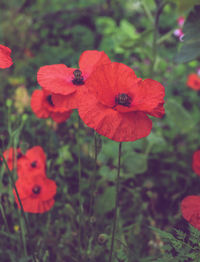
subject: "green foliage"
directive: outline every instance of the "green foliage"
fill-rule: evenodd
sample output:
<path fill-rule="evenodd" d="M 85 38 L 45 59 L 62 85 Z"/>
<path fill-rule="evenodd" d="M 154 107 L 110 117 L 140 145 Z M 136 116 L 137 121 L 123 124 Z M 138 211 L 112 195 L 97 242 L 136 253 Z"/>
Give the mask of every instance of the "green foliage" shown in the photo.
<path fill-rule="evenodd" d="M 175 58 L 175 62 L 180 63 L 182 63 L 190 61 L 200 56 L 200 52 L 199 48 L 200 44 L 200 27 L 199 29 L 200 19 L 199 15 L 200 9 L 200 4 L 199 6 L 195 6 L 194 9 L 189 15 L 184 26 L 183 31 L 184 34 L 182 47 L 181 48 L 179 52 Z"/>
<path fill-rule="evenodd" d="M 180 230 L 174 229 L 174 235 L 154 227 L 151 227 L 152 230 L 161 237 L 164 242 L 164 244 L 163 249 L 164 253 L 161 258 L 153 260 L 151 261 L 158 262 L 162 262 L 160 261 L 166 262 L 175 261 L 180 262 L 185 261 L 198 262 L 199 260 L 199 251 L 200 253 L 199 240 L 200 234 L 199 230 L 195 229 L 194 227 L 190 226 L 189 229 L 189 236 L 185 233 Z"/>

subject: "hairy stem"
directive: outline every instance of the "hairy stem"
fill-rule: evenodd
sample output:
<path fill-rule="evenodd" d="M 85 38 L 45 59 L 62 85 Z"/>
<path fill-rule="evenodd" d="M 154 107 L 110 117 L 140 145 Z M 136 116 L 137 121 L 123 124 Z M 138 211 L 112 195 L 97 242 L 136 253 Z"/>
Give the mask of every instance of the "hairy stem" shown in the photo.
<path fill-rule="evenodd" d="M 152 60 L 150 68 L 150 72 L 149 74 L 152 79 L 154 76 L 154 69 L 156 61 L 157 55 L 157 43 L 158 45 L 157 39 L 158 35 L 159 21 L 160 16 L 164 7 L 167 3 L 167 2 L 162 3 L 164 4 L 159 4 L 158 2 L 157 7 L 156 14 L 154 24 L 154 32 L 153 36 L 152 51 Z"/>
<path fill-rule="evenodd" d="M 118 167 L 117 172 L 116 189 L 115 206 L 114 213 L 114 217 L 113 226 L 111 242 L 111 247 L 109 257 L 109 262 L 112 262 L 113 253 L 114 247 L 114 243 L 116 230 L 117 220 L 118 206 L 119 198 L 119 194 L 120 178 L 120 168 L 121 154 L 122 146 L 122 142 L 119 143 L 118 160 Z"/>

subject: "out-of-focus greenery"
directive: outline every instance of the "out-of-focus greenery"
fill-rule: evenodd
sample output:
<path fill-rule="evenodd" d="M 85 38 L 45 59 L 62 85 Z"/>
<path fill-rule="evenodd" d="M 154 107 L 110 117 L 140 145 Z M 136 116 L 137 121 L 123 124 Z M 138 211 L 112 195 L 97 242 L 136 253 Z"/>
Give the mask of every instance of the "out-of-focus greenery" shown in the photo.
<path fill-rule="evenodd" d="M 86 50 L 104 50 L 112 60 L 126 64 L 135 70 L 138 77 L 154 79 L 161 82 L 166 88 L 166 116 L 162 119 L 152 118 L 153 128 L 149 136 L 139 141 L 123 143 L 120 195 L 120 209 L 116 245 L 115 262 L 137 262 L 154 261 L 164 253 L 163 243 L 158 232 L 152 230 L 149 225 L 167 231 L 174 227 L 189 235 L 188 225 L 181 216 L 179 207 L 182 199 L 189 194 L 199 194 L 200 179 L 192 170 L 191 164 L 193 152 L 200 147 L 200 94 L 186 86 L 187 75 L 194 72 L 199 65 L 199 49 L 187 48 L 191 41 L 195 46 L 199 43 L 200 35 L 199 22 L 193 20 L 194 12 L 199 12 L 199 7 L 192 8 L 199 1 L 167 1 L 160 13 L 157 38 L 154 38 L 155 18 L 159 7 L 166 2 L 159 0 L 86 0 L 64 0 L 54 1 L 44 0 L 10 1 L 0 0 L 0 43 L 11 48 L 14 64 L 11 68 L 0 71 L 0 116 L 0 136 L 1 150 L 4 151 L 15 139 L 22 148 L 29 148 L 36 145 L 42 146 L 47 156 L 47 176 L 55 180 L 58 187 L 55 204 L 52 210 L 42 215 L 26 214 L 31 227 L 31 242 L 28 246 L 28 255 L 33 249 L 40 261 L 92 261 L 99 262 L 108 261 L 115 195 L 115 184 L 117 169 L 118 144 L 105 138 L 98 138 L 99 144 L 94 214 L 90 218 L 90 185 L 94 170 L 94 152 L 93 131 L 82 123 L 79 129 L 77 112 L 75 112 L 67 122 L 57 125 L 53 121 L 38 119 L 32 112 L 29 105 L 30 96 L 35 88 L 39 88 L 36 77 L 37 71 L 43 65 L 63 63 L 74 68 L 77 64 L 80 54 Z M 31 257 L 25 256 L 21 247 L 20 231 L 24 229 L 18 218 L 18 214 L 7 173 L 2 171 L 0 187 L 1 205 L 5 212 L 8 223 L 8 230 L 5 225 L 3 218 L 0 214 L 0 262 L 15 261 L 31 261 Z M 82 255 L 80 260 L 78 246 L 79 239 L 78 234 L 79 227 L 78 210 L 78 147 L 76 138 L 78 132 L 81 146 L 82 180 L 81 186 L 83 211 L 81 243 Z M 177 19 L 181 14 L 188 18 L 184 27 L 185 39 L 182 44 L 172 35 L 177 26 Z M 28 115 L 17 139 L 13 134 L 20 125 L 24 114 Z M 156 58 L 152 47 L 155 39 Z"/>

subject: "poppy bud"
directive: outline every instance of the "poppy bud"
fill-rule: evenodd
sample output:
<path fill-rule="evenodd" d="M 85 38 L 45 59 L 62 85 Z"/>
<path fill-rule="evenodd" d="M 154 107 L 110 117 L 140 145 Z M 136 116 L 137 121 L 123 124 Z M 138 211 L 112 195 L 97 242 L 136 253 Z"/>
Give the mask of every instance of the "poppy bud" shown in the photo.
<path fill-rule="evenodd" d="M 99 245 L 104 245 L 108 240 L 108 235 L 103 233 L 101 234 L 99 234 L 97 240 Z"/>

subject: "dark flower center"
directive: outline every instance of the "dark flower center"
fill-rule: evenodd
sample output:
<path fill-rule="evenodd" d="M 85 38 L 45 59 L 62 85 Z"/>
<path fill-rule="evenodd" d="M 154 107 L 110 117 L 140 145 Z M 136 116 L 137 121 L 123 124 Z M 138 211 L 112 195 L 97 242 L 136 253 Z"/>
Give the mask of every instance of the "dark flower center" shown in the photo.
<path fill-rule="evenodd" d="M 128 107 L 129 107 L 132 101 L 132 98 L 126 94 L 124 93 L 120 93 L 122 94 L 118 94 L 115 98 L 115 104 L 118 105 L 122 105 Z"/>
<path fill-rule="evenodd" d="M 39 185 L 35 185 L 32 189 L 32 192 L 35 194 L 39 194 L 41 190 L 41 187 Z"/>
<path fill-rule="evenodd" d="M 52 99 L 52 95 L 48 95 L 46 98 L 47 101 L 49 105 L 54 106 Z"/>
<path fill-rule="evenodd" d="M 18 152 L 17 155 L 17 159 L 19 159 L 23 156 L 21 152 Z"/>
<path fill-rule="evenodd" d="M 75 85 L 83 85 L 84 83 L 84 77 L 83 79 L 82 72 L 78 69 L 77 69 L 73 72 L 74 76 L 74 79 L 73 77 L 72 83 Z"/>
<path fill-rule="evenodd" d="M 31 164 L 31 165 L 34 169 L 37 165 L 37 161 L 33 161 Z"/>

